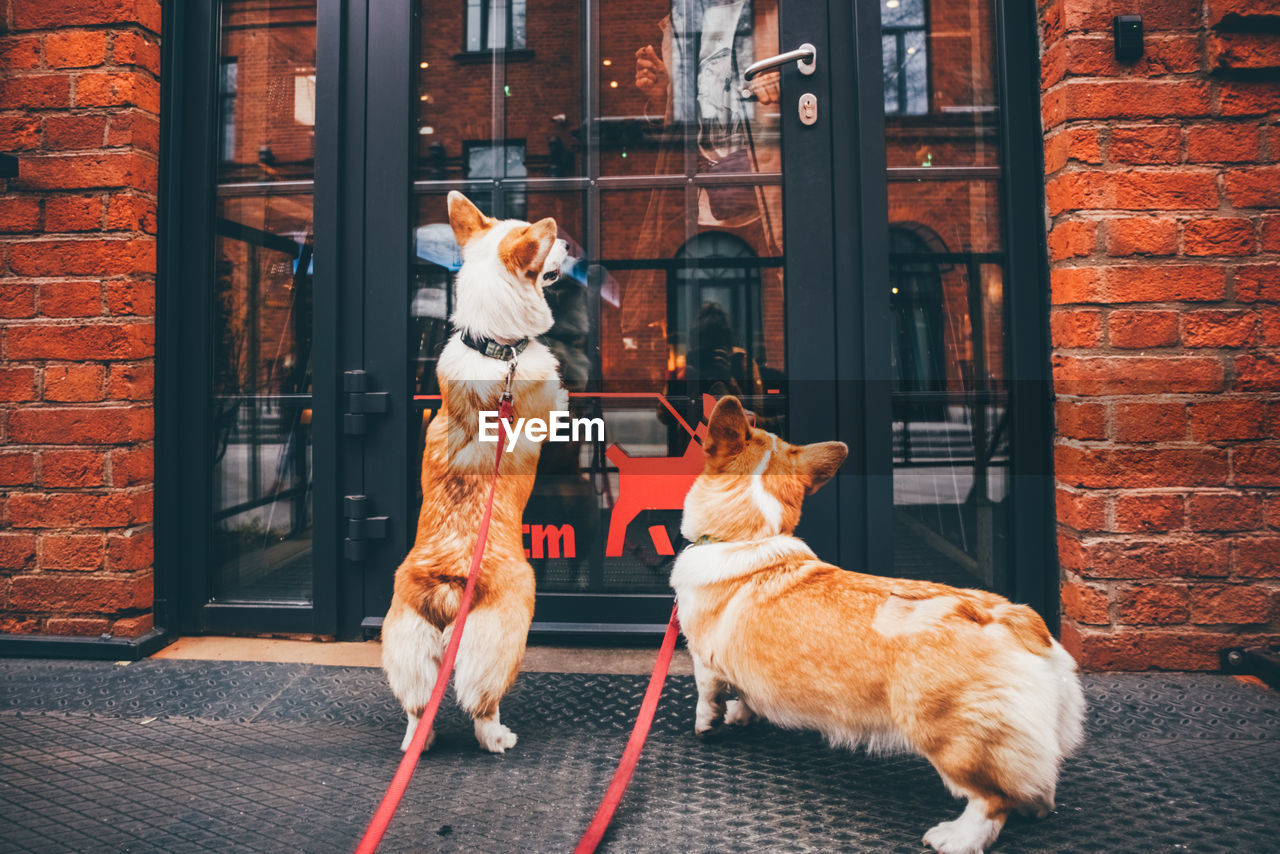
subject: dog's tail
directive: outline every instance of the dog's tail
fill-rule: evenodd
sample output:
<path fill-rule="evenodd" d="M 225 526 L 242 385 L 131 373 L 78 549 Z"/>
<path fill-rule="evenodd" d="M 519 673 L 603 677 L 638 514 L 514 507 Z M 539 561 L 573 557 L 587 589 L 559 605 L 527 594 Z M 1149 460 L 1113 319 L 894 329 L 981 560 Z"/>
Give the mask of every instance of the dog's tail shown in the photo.
<path fill-rule="evenodd" d="M 428 623 L 442 630 L 454 622 L 459 609 L 467 576 L 437 575 L 433 584 L 427 585 L 414 604 L 417 610 Z"/>

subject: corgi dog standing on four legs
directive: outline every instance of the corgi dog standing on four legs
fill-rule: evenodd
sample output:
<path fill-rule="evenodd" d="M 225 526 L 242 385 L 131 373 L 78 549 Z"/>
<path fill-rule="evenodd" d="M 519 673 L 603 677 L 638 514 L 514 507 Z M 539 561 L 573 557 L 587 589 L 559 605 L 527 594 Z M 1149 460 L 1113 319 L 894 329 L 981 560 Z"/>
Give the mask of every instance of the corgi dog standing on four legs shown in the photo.
<path fill-rule="evenodd" d="M 1082 742 L 1083 697 L 1073 658 L 1054 640 L 1035 611 L 992 593 L 849 572 L 823 562 L 793 533 L 805 498 L 833 476 L 848 452 L 839 441 L 795 446 L 750 425 L 738 399 L 726 396 L 715 406 L 708 427 L 705 468 L 686 496 L 681 534 L 693 543 L 680 553 L 671 575 L 682 626 L 693 659 L 698 696 L 695 731 L 705 735 L 723 724 L 746 725 L 758 714 L 782 727 L 818 730 L 835 746 L 912 751 L 928 759 L 953 795 L 968 799 L 962 815 L 928 830 L 923 842 L 944 854 L 978 854 L 994 842 L 1011 810 L 1041 818 L 1053 809 L 1059 765 Z"/>
<path fill-rule="evenodd" d="M 449 219 L 464 260 L 456 279 L 454 333 L 439 357 L 437 372 L 443 405 L 427 428 L 421 473 L 422 503 L 414 546 L 395 573 L 393 598 L 382 628 L 382 663 L 392 689 L 409 718 L 401 750 L 407 749 L 436 680 L 438 667 L 453 628 L 494 469 L 495 443 L 480 440 L 480 413 L 497 413 L 504 389 L 512 388 L 515 418 L 550 418 L 550 411 L 568 409 L 555 356 L 535 338 L 550 329 L 554 319 L 542 292 L 544 284 L 556 278 L 567 251 L 551 218 L 534 223 L 488 218 L 459 192 L 448 195 Z M 501 753 L 515 744 L 518 737 L 500 721 L 499 702 L 515 678 L 522 659 L 534 607 L 534 572 L 524 556 L 520 520 L 533 485 L 541 445 L 523 437 L 502 457 L 489 532 L 472 607 L 456 660 L 455 687 L 458 703 L 473 719 L 476 739 L 485 750 Z"/>

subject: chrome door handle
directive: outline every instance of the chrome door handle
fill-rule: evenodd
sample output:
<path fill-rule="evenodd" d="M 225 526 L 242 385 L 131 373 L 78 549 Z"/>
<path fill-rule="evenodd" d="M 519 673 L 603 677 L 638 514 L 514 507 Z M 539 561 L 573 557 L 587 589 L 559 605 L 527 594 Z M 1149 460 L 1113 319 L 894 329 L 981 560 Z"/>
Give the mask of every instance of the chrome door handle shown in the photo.
<path fill-rule="evenodd" d="M 817 50 L 815 46 L 809 43 L 804 43 L 796 49 L 765 59 L 756 62 L 747 67 L 743 73 L 744 80 L 749 81 L 761 73 L 784 65 L 795 60 L 799 72 L 805 75 L 812 75 L 816 69 Z"/>

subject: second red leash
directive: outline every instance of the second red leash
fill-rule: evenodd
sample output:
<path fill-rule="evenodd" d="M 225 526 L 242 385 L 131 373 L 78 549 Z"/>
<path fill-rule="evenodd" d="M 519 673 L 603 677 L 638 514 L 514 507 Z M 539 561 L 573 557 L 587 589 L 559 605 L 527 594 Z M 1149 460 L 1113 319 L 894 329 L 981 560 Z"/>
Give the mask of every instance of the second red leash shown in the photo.
<path fill-rule="evenodd" d="M 574 854 L 592 854 L 600 843 L 618 807 L 632 777 L 656 712 L 656 708 L 668 673 L 680 627 L 678 617 L 677 607 L 674 603 L 672 611 L 655 665 L 632 732 L 621 759 L 604 797 L 592 821 L 576 847 Z"/>

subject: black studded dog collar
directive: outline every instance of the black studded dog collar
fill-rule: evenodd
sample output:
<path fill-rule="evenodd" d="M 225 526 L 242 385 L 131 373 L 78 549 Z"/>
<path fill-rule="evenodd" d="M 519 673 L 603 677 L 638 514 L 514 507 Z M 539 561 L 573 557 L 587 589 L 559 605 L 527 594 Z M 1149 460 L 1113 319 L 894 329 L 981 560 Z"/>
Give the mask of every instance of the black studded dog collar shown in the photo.
<path fill-rule="evenodd" d="M 530 343 L 531 339 L 525 338 L 511 344 L 502 344 L 495 340 L 487 338 L 477 338 L 464 331 L 461 336 L 463 343 L 474 350 L 486 356 L 506 361 L 512 361 L 524 351 Z"/>

